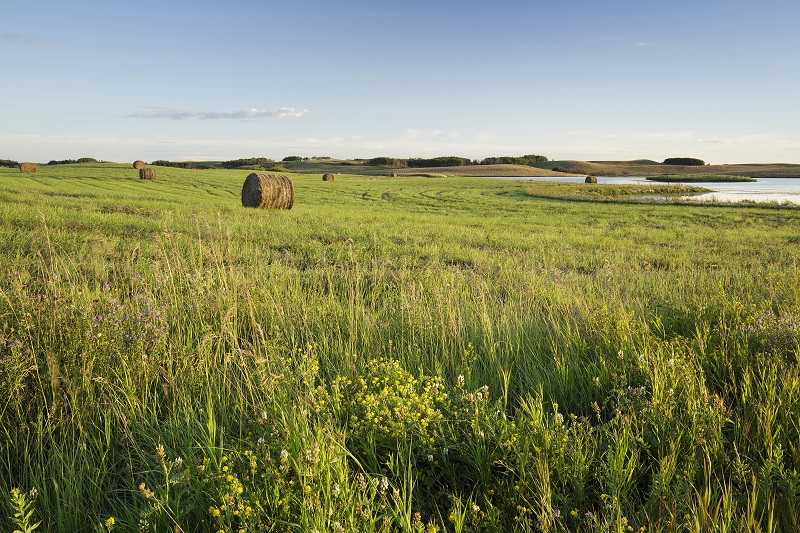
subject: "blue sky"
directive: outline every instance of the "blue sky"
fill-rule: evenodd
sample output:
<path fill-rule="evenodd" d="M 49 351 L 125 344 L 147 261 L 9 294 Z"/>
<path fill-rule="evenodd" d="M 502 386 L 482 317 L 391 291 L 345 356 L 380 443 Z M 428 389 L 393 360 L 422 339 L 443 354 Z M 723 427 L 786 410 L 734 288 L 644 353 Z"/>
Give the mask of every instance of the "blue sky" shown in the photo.
<path fill-rule="evenodd" d="M 134 159 L 209 160 L 262 156 L 278 159 L 288 155 L 347 157 L 456 155 L 473 158 L 536 153 L 555 159 L 608 160 L 689 156 L 715 163 L 800 162 L 800 4 L 797 0 L 656 2 L 559 0 L 532 1 L 408 0 L 403 2 L 319 1 L 107 1 L 0 0 L 0 158 L 37 161 L 84 157 L 126 162 Z"/>

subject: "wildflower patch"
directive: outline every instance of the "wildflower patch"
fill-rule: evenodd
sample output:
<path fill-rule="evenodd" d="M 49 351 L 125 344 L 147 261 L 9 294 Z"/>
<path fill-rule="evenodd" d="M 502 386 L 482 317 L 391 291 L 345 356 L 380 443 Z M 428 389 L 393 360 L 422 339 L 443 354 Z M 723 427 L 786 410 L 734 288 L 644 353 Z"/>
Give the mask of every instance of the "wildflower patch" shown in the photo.
<path fill-rule="evenodd" d="M 381 358 L 367 363 L 364 373 L 353 380 L 338 378 L 334 384 L 334 394 L 342 410 L 351 441 L 372 444 L 378 448 L 395 448 L 399 441 L 410 441 L 424 447 L 432 446 L 442 433 L 443 417 L 442 413 L 447 397 L 441 379 L 423 376 L 418 379 L 401 367 L 398 361 Z"/>

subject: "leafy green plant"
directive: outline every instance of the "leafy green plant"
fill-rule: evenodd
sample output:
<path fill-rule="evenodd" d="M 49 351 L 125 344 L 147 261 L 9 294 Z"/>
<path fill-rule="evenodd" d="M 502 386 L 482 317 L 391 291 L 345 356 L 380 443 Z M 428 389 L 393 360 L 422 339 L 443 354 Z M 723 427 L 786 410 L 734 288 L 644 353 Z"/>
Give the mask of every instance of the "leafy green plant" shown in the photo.
<path fill-rule="evenodd" d="M 10 503 L 14 514 L 12 518 L 13 523 L 19 529 L 15 529 L 12 533 L 30 533 L 36 530 L 42 522 L 40 521 L 33 523 L 33 514 L 35 511 L 35 500 L 38 493 L 34 490 L 27 494 L 23 492 L 18 488 L 12 488 L 10 492 Z"/>

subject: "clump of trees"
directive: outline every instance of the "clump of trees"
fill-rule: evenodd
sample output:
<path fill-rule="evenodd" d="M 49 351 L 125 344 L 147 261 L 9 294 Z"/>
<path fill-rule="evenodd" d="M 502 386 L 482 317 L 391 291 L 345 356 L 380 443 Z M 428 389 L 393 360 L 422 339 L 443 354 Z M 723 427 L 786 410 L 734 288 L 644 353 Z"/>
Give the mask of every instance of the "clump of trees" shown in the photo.
<path fill-rule="evenodd" d="M 412 168 L 439 167 L 464 166 L 471 164 L 471 160 L 467 158 L 452 156 L 443 156 L 445 157 L 425 158 L 412 158 L 407 160 L 407 167 Z"/>
<path fill-rule="evenodd" d="M 516 157 L 510 156 L 490 157 L 483 159 L 480 163 L 481 165 L 500 164 L 513 164 L 530 166 L 539 163 L 543 163 L 548 161 L 548 158 L 544 156 L 532 154 Z"/>
<path fill-rule="evenodd" d="M 16 161 L 5 159 L 0 159 L 0 167 L 16 168 L 20 164 Z"/>
<path fill-rule="evenodd" d="M 379 166 L 398 168 L 405 167 L 407 166 L 407 160 L 403 159 L 382 156 L 366 160 L 366 163 L 370 165 Z"/>
<path fill-rule="evenodd" d="M 663 161 L 663 164 L 670 165 L 695 166 L 703 166 L 706 164 L 703 160 L 695 158 L 678 157 L 676 158 L 668 158 Z"/>
<path fill-rule="evenodd" d="M 283 157 L 282 162 L 298 162 L 307 161 L 309 157 L 298 156 L 295 155 L 291 156 Z"/>
<path fill-rule="evenodd" d="M 94 163 L 99 162 L 95 158 L 87 157 L 82 158 L 76 159 L 52 160 L 47 163 L 47 165 L 75 164 L 78 163 Z"/>

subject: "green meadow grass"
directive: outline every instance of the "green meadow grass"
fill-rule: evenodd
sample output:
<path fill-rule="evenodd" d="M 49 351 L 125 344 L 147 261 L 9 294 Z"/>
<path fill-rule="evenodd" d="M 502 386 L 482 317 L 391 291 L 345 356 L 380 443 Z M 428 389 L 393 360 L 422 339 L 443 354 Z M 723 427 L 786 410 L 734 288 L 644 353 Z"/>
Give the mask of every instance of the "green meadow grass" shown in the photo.
<path fill-rule="evenodd" d="M 662 182 L 677 182 L 700 183 L 723 182 L 754 182 L 758 180 L 747 176 L 715 174 L 675 174 L 673 175 L 647 176 L 647 180 Z"/>
<path fill-rule="evenodd" d="M 293 174 L 296 202 L 292 211 L 251 210 L 240 207 L 240 187 L 249 171 L 158 169 L 156 181 L 142 181 L 130 165 L 44 165 L 31 175 L 0 168 L 0 490 L 6 499 L 1 529 L 49 531 L 715 531 L 796 531 L 800 526 L 800 269 L 800 210 L 788 209 L 585 201 L 550 185 L 472 178 L 386 178 L 340 174 L 330 183 L 316 175 Z M 587 198 L 605 198 L 598 185 L 585 185 Z"/>

